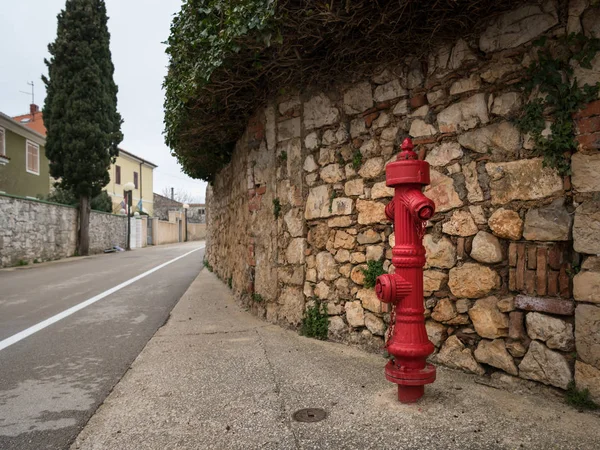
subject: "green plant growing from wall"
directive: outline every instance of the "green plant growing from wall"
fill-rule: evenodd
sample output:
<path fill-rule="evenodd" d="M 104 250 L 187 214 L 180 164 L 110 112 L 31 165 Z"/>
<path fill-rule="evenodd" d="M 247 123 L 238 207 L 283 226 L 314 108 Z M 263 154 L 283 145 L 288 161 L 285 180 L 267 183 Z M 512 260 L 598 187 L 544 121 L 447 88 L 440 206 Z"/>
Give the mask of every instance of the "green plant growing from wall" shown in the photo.
<path fill-rule="evenodd" d="M 326 340 L 328 335 L 328 325 L 329 323 L 327 311 L 327 306 L 325 303 L 321 303 L 318 299 L 314 299 L 314 304 L 306 309 L 302 322 L 300 333 L 304 336 L 314 338 L 320 340 Z"/>
<path fill-rule="evenodd" d="M 568 385 L 567 390 L 565 393 L 565 399 L 568 404 L 574 407 L 581 409 L 595 410 L 600 408 L 600 406 L 593 401 L 590 397 L 590 391 L 586 388 L 582 390 L 577 389 L 575 382 L 571 381 Z"/>
<path fill-rule="evenodd" d="M 333 202 L 336 197 L 337 199 L 337 194 L 335 190 L 332 190 L 329 201 L 329 213 L 333 213 Z"/>
<path fill-rule="evenodd" d="M 256 303 L 263 303 L 264 301 L 263 297 L 260 294 L 254 293 L 252 295 L 252 300 Z"/>
<path fill-rule="evenodd" d="M 573 62 L 577 62 L 583 68 L 591 68 L 591 61 L 600 49 L 600 39 L 587 37 L 582 34 L 571 34 L 558 39 L 555 46 L 549 45 L 546 36 L 533 43 L 540 48 L 537 59 L 528 67 L 527 75 L 522 83 L 522 88 L 524 95 L 535 98 L 524 105 L 516 123 L 521 132 L 529 133 L 534 142 L 536 152 L 543 156 L 544 165 L 555 168 L 561 175 L 570 175 L 570 155 L 577 147 L 572 115 L 585 104 L 597 98 L 600 87 L 600 81 L 593 86 L 585 85 L 580 87 L 574 75 Z M 546 118 L 551 122 L 550 134 L 545 137 L 542 133 L 546 127 Z"/>
<path fill-rule="evenodd" d="M 286 151 L 282 151 L 279 155 L 279 159 L 282 163 L 286 161 L 287 161 L 288 156 Z"/>
<path fill-rule="evenodd" d="M 229 277 L 227 282 L 229 289 L 232 289 L 232 277 Z"/>
<path fill-rule="evenodd" d="M 372 260 L 367 262 L 367 269 L 361 269 L 365 277 L 364 282 L 364 288 L 372 288 L 375 286 L 377 277 L 385 273 L 383 266 L 383 260 L 376 261 Z"/>
<path fill-rule="evenodd" d="M 204 266 L 209 272 L 213 272 L 213 268 L 208 261 L 208 260 L 205 259 L 203 262 Z"/>
<path fill-rule="evenodd" d="M 362 165 L 362 161 L 363 157 L 361 152 L 359 151 L 361 150 L 356 150 L 353 155 L 352 164 L 352 168 L 353 166 L 354 170 L 359 170 Z"/>
<path fill-rule="evenodd" d="M 281 211 L 281 204 L 279 198 L 275 198 L 274 200 L 273 198 L 273 213 L 276 220 L 279 218 Z"/>

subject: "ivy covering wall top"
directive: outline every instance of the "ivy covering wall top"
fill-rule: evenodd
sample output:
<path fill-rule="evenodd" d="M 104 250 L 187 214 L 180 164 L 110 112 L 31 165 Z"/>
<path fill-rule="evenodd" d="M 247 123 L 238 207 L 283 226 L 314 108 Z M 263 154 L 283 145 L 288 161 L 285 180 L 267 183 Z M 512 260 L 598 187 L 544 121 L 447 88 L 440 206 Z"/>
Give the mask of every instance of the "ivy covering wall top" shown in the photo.
<path fill-rule="evenodd" d="M 169 70 L 164 82 L 166 91 L 165 108 L 165 128 L 166 142 L 189 176 L 210 180 L 229 160 L 236 141 L 244 131 L 248 118 L 268 96 L 287 86 L 323 85 L 372 69 L 379 63 L 393 64 L 410 54 L 424 52 L 441 39 L 477 33 L 476 25 L 480 20 L 524 2 L 516 0 L 289 0 L 185 0 L 179 13 L 173 20 L 167 51 L 170 58 Z"/>

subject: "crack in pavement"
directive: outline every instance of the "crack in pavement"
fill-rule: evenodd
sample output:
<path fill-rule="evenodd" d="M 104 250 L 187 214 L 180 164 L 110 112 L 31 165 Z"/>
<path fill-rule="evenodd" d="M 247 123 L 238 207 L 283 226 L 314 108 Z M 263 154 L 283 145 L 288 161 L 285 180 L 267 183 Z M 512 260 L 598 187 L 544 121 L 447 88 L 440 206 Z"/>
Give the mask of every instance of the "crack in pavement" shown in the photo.
<path fill-rule="evenodd" d="M 279 408 L 285 424 L 287 428 L 290 432 L 294 438 L 295 448 L 299 450 L 301 449 L 298 439 L 293 429 L 290 419 L 286 413 L 283 399 L 281 396 L 281 390 L 279 382 L 277 378 L 275 370 L 273 365 L 270 359 L 265 345 L 262 337 L 257 328 L 255 330 L 258 337 L 259 344 L 263 352 L 269 368 L 273 382 L 275 386 L 275 392 L 279 401 Z M 258 327 L 261 328 L 266 328 L 264 327 Z"/>

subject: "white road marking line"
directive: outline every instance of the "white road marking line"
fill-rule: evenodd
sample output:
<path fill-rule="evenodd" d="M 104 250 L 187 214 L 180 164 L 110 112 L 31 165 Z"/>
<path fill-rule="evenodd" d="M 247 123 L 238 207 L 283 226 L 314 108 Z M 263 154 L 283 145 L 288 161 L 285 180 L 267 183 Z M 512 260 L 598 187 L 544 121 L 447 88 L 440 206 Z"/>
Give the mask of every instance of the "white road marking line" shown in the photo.
<path fill-rule="evenodd" d="M 10 346 L 59 321 L 87 307 L 112 294 L 157 271 L 180 259 L 206 247 L 204 245 L 195 249 L 147 271 L 133 278 L 118 285 L 95 296 L 39 323 L 16 334 L 10 337 L 0 341 L 0 351 Z"/>

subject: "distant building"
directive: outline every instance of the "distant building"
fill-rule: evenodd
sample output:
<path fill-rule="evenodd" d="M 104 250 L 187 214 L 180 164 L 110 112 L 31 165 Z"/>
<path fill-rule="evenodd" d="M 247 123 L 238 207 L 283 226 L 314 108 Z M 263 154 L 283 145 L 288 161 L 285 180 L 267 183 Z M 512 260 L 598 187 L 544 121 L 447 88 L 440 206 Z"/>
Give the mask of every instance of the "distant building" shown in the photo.
<path fill-rule="evenodd" d="M 119 155 L 109 169 L 110 173 L 110 182 L 104 189 L 111 197 L 113 201 L 113 212 L 118 213 L 124 206 L 124 195 L 123 186 L 130 181 L 134 184 L 135 188 L 133 192 L 133 210 L 146 213 L 150 215 L 154 215 L 153 174 L 153 170 L 158 166 L 137 156 L 129 152 L 119 148 Z"/>
<path fill-rule="evenodd" d="M 132 204 L 134 211 L 144 212 L 152 216 L 153 212 L 153 170 L 158 166 L 123 149 L 119 149 L 119 155 L 114 163 L 109 167 L 110 177 L 110 182 L 104 189 L 113 200 L 113 212 L 118 213 L 124 208 L 123 186 L 130 181 L 135 185 Z M 47 131 L 43 119 L 43 114 L 37 105 L 33 104 L 30 107 L 30 113 L 14 117 L 13 120 L 45 138 Z M 48 163 L 46 158 L 45 163 L 47 172 Z M 52 178 L 48 184 L 52 185 Z M 47 189 L 45 195 L 49 194 Z"/>
<path fill-rule="evenodd" d="M 23 120 L 18 121 L 0 112 L 0 192 L 23 197 L 45 197 L 49 194 L 51 186 L 51 179 L 49 173 L 49 163 L 45 153 L 45 135 L 41 134 L 34 128 L 27 126 L 29 122 Z"/>
<path fill-rule="evenodd" d="M 203 203 L 190 203 L 187 215 L 189 223 L 206 223 L 206 205 Z"/>
<path fill-rule="evenodd" d="M 154 211 L 153 215 L 161 220 L 169 221 L 169 211 L 175 211 L 179 212 L 183 211 L 183 203 L 177 201 L 159 194 L 154 193 L 153 195 Z"/>

